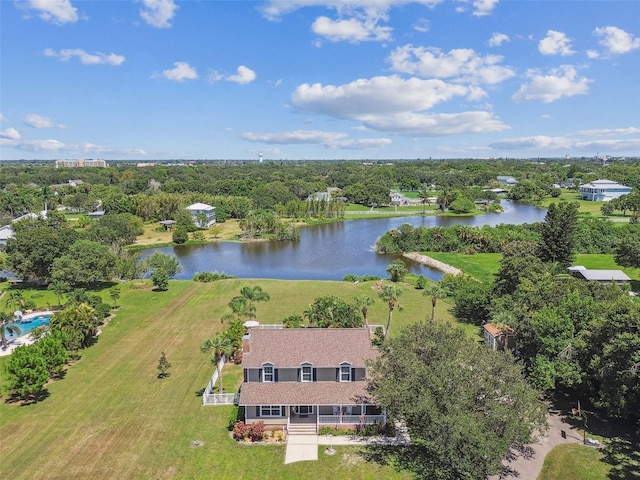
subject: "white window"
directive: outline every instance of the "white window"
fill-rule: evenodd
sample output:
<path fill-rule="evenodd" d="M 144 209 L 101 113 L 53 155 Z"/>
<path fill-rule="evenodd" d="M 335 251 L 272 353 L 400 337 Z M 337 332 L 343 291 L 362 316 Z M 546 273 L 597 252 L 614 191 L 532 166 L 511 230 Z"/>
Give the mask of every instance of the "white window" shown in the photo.
<path fill-rule="evenodd" d="M 264 406 L 260 406 L 260 417 L 278 417 L 282 416 L 282 407 L 280 406 L 266 405 Z"/>
<path fill-rule="evenodd" d="M 313 380 L 313 368 L 311 364 L 302 364 L 301 371 L 301 381 L 304 382 L 312 382 Z"/>
<path fill-rule="evenodd" d="M 273 382 L 274 380 L 274 368 L 272 364 L 264 364 L 262 368 L 262 382 Z"/>
<path fill-rule="evenodd" d="M 351 380 L 351 365 L 347 363 L 344 363 L 340 365 L 340 382 L 350 382 Z"/>
<path fill-rule="evenodd" d="M 313 414 L 314 410 L 314 406 L 308 406 L 302 405 L 300 406 L 296 406 L 294 407 L 294 411 L 296 414 L 300 414 L 305 415 Z"/>

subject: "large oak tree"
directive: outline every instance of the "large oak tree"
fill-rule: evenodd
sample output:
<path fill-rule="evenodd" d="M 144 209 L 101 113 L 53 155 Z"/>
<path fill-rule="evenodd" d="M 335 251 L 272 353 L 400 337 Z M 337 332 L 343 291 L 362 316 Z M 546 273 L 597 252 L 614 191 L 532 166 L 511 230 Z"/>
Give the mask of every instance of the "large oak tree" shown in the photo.
<path fill-rule="evenodd" d="M 384 343 L 381 356 L 374 362 L 369 371 L 368 389 L 378 403 L 384 406 L 391 421 L 405 420 L 413 445 L 399 451 L 398 462 L 421 478 L 440 479 L 479 479 L 499 472 L 503 467 L 501 461 L 509 451 L 522 449 L 546 428 L 546 407 L 539 399 L 539 394 L 525 380 L 521 367 L 511 354 L 496 352 L 466 337 L 464 331 L 448 323 L 435 321 L 418 323 L 405 328 L 395 337 Z"/>

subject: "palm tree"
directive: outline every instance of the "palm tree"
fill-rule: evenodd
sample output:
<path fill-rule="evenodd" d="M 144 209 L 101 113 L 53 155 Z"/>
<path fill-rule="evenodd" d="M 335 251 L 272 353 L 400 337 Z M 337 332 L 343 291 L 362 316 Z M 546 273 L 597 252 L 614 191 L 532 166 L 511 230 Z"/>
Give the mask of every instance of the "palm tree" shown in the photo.
<path fill-rule="evenodd" d="M 7 300 L 6 301 L 6 305 L 10 307 L 12 306 L 16 309 L 24 309 L 26 302 L 22 290 L 11 290 L 8 294 Z"/>
<path fill-rule="evenodd" d="M 420 188 L 417 192 L 423 206 L 423 212 L 421 213 L 425 214 L 426 212 L 426 205 L 430 205 L 430 191 L 426 184 L 422 184 Z"/>
<path fill-rule="evenodd" d="M 388 334 L 389 329 L 392 321 L 393 312 L 395 308 L 401 309 L 402 307 L 397 303 L 398 299 L 402 293 L 402 289 L 393 285 L 385 285 L 379 292 L 379 297 L 384 301 L 388 303 L 389 310 L 388 319 L 385 332 L 385 339 Z"/>
<path fill-rule="evenodd" d="M 59 308 L 61 305 L 61 300 L 62 294 L 69 292 L 71 288 L 69 284 L 63 280 L 59 279 L 53 279 L 46 288 L 52 291 L 56 294 Z"/>
<path fill-rule="evenodd" d="M 376 301 L 365 294 L 359 296 L 354 298 L 354 303 L 358 309 L 362 312 L 363 317 L 365 326 L 369 327 L 368 326 L 368 306 L 372 305 Z"/>
<path fill-rule="evenodd" d="M 246 299 L 247 307 L 247 313 L 249 320 L 254 319 L 255 315 L 256 308 L 253 302 L 267 301 L 271 300 L 269 294 L 263 291 L 260 286 L 248 287 L 249 286 L 241 288 L 241 294 L 242 298 Z"/>
<path fill-rule="evenodd" d="M 223 389 L 222 368 L 220 364 L 223 357 L 227 359 L 231 356 L 234 350 L 233 342 L 230 337 L 221 332 L 215 336 L 213 340 L 207 339 L 201 346 L 201 350 L 203 353 L 207 353 L 211 352 L 210 357 L 211 362 L 215 364 L 218 372 L 219 384 L 219 393 L 224 393 Z"/>
<path fill-rule="evenodd" d="M 8 345 L 6 337 L 6 333 L 8 332 L 15 335 L 20 335 L 21 331 L 19 327 L 14 324 L 10 324 L 12 320 L 12 317 L 4 312 L 0 312 L 0 341 L 4 350 Z"/>
<path fill-rule="evenodd" d="M 451 292 L 446 288 L 437 283 L 432 285 L 424 290 L 423 295 L 431 297 L 432 308 L 431 315 L 431 321 L 434 321 L 435 319 L 436 306 L 438 299 L 442 299 L 448 297 Z"/>

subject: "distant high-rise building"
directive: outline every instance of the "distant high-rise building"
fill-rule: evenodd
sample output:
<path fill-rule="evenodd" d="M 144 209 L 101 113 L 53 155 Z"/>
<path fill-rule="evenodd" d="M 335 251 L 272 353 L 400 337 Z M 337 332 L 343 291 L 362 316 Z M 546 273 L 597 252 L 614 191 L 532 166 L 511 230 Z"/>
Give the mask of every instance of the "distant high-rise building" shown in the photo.
<path fill-rule="evenodd" d="M 92 159 L 87 160 L 83 159 L 71 160 L 62 159 L 60 160 L 56 160 L 56 168 L 76 168 L 93 167 L 104 168 L 108 166 L 104 160 Z"/>

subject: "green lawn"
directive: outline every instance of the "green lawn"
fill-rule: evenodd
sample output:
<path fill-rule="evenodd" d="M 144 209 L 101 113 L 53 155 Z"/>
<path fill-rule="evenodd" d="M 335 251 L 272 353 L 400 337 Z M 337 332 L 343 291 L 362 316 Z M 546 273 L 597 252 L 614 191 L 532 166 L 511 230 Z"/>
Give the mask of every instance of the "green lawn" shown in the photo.
<path fill-rule="evenodd" d="M 483 282 L 490 281 L 493 279 L 493 275 L 499 271 L 500 265 L 501 254 L 495 253 L 481 253 L 470 255 L 455 253 L 431 252 L 425 252 L 423 254 L 460 269 L 467 274 Z"/>
<path fill-rule="evenodd" d="M 121 307 L 92 347 L 83 352 L 82 358 L 68 370 L 65 378 L 48 385 L 49 397 L 36 404 L 24 406 L 0 401 L 0 478 L 24 479 L 45 478 L 86 479 L 141 478 L 191 479 L 212 477 L 244 479 L 267 478 L 369 479 L 384 478 L 412 478 L 405 472 L 396 472 L 394 467 L 364 462 L 357 447 L 340 449 L 335 457 L 321 454 L 319 461 L 283 465 L 285 449 L 283 445 L 255 446 L 238 445 L 228 437 L 226 426 L 231 407 L 204 407 L 199 394 L 209 381 L 214 368 L 199 348 L 202 341 L 223 329 L 220 318 L 226 312 L 226 303 L 245 285 L 260 285 L 271 297 L 271 301 L 257 306 L 258 319 L 264 323 L 275 323 L 292 314 L 300 314 L 317 296 L 331 294 L 347 299 L 366 292 L 374 296 L 373 283 L 260 281 L 232 280 L 211 283 L 172 281 L 168 293 L 134 288 L 129 283 L 122 286 Z M 400 302 L 405 309 L 395 312 L 392 330 L 426 317 L 428 299 L 406 284 Z M 387 318 L 387 306 L 378 299 L 370 309 L 370 322 L 384 324 Z M 163 350 L 172 365 L 169 378 L 158 380 L 156 366 Z M 224 372 L 225 390 L 240 382 L 240 368 L 231 366 Z M 0 384 L 5 382 L 4 366 L 7 356 L 0 359 Z M 439 306 L 438 316 L 449 318 L 443 301 Z M 196 449 L 191 445 L 196 439 L 205 443 Z"/>
<path fill-rule="evenodd" d="M 542 471 L 538 477 L 538 480 L 604 480 L 609 478 L 609 473 L 611 466 L 603 462 L 603 454 L 597 449 L 579 444 L 564 444 L 556 447 L 551 450 L 545 459 Z"/>

